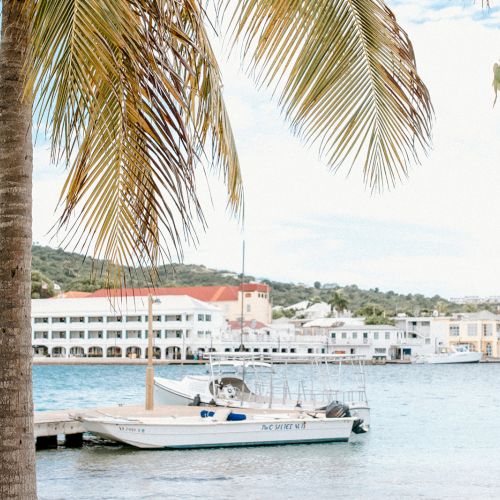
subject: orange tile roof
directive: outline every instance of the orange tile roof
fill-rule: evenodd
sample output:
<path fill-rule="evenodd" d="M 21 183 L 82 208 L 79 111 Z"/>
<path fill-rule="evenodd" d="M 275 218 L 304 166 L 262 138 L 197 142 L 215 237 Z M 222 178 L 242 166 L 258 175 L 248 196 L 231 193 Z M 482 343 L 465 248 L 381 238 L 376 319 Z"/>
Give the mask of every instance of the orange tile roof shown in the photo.
<path fill-rule="evenodd" d="M 69 292 L 64 292 L 53 298 L 85 298 L 91 296 L 92 294 L 91 292 L 73 291 L 67 291 Z"/>
<path fill-rule="evenodd" d="M 182 287 L 156 288 L 153 292 L 154 296 L 169 295 L 186 295 L 199 300 L 206 302 L 237 301 L 239 286 L 222 285 L 224 286 L 206 286 Z M 140 296 L 146 296 L 152 291 L 147 288 L 131 288 L 133 289 L 113 290 L 101 289 L 89 295 L 89 297 L 106 297 L 110 296 L 114 297 L 121 296 L 125 297 Z M 257 291 L 265 293 L 269 293 L 269 287 L 264 284 L 251 284 L 243 284 L 243 290 L 249 292 Z"/>

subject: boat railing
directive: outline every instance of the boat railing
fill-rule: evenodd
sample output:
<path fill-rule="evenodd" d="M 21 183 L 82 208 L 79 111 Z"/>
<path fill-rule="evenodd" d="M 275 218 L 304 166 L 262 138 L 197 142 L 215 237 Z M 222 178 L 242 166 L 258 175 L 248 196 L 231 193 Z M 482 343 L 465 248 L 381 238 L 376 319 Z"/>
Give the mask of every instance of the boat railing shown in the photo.
<path fill-rule="evenodd" d="M 288 380 L 281 384 L 274 382 L 272 386 L 272 398 L 269 384 L 259 382 L 254 384 L 253 390 L 255 401 L 271 400 L 276 404 L 284 404 L 292 401 L 298 404 L 304 403 L 311 404 L 315 406 L 326 405 L 333 401 L 338 401 L 343 403 L 362 402 L 367 402 L 367 396 L 365 389 L 342 390 L 324 389 L 308 387 L 301 379 L 294 390 L 291 389 Z M 249 394 L 247 401 L 251 401 L 252 395 Z"/>

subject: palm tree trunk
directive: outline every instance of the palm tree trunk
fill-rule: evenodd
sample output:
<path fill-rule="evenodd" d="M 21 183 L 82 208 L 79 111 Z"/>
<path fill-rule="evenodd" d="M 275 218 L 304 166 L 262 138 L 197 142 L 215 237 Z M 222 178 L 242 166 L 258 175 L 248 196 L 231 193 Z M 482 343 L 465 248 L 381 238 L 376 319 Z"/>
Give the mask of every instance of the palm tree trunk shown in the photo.
<path fill-rule="evenodd" d="M 27 44 L 27 30 L 22 9 L 23 0 L 3 0 L 0 51 L 0 374 L 0 499 L 36 499 L 35 461 L 31 369 L 32 348 L 31 343 L 31 300 L 30 296 L 32 180 L 31 102 L 20 102 L 23 86 L 23 65 Z"/>

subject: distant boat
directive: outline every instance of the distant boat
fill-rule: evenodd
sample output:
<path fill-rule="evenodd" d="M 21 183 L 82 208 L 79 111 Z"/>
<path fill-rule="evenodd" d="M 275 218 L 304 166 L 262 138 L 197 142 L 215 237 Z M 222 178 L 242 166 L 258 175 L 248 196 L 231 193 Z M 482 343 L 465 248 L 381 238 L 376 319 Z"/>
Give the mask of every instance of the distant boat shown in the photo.
<path fill-rule="evenodd" d="M 417 364 L 445 364 L 468 363 L 477 363 L 481 361 L 483 353 L 479 352 L 470 351 L 468 345 L 457 345 L 459 346 L 452 347 L 445 351 L 437 354 L 420 356 L 414 358 L 413 362 Z"/>
<path fill-rule="evenodd" d="M 347 442 L 357 421 L 356 417 L 327 417 L 328 412 L 283 411 L 273 410 L 247 410 L 236 413 L 226 408 L 201 409 L 197 407 L 175 407 L 162 407 L 151 416 L 142 415 L 131 418 L 117 415 L 82 415 L 78 417 L 85 430 L 101 437 L 140 448 L 151 449 L 172 448 L 176 449 L 290 444 L 336 442 Z"/>

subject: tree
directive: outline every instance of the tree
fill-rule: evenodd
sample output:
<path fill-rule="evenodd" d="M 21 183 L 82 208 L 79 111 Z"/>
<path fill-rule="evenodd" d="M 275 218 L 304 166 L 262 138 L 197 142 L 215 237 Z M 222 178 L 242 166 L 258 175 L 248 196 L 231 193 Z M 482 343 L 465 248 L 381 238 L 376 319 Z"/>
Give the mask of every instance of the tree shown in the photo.
<path fill-rule="evenodd" d="M 320 289 L 321 287 L 321 282 L 317 281 L 315 281 L 314 284 L 314 288 L 316 289 Z"/>
<path fill-rule="evenodd" d="M 331 297 L 328 303 L 329 303 L 331 310 L 331 314 L 335 310 L 339 315 L 348 308 L 348 301 L 344 294 L 341 291 L 337 290 L 331 295 Z"/>
<path fill-rule="evenodd" d="M 367 316 L 365 319 L 365 324 L 368 325 L 393 325 L 395 324 L 393 320 L 384 316 Z"/>
<path fill-rule="evenodd" d="M 53 297 L 55 293 L 54 289 L 54 285 L 52 281 L 42 273 L 35 270 L 31 272 L 31 298 L 46 298 Z"/>
<path fill-rule="evenodd" d="M 243 195 L 238 156 L 222 94 L 221 76 L 208 38 L 205 5 L 201 0 L 89 0 L 69 1 L 3 0 L 0 59 L 0 216 L 2 266 L 0 272 L 0 498 L 35 498 L 34 449 L 32 423 L 30 300 L 31 203 L 32 146 L 31 141 L 32 101 L 39 124 L 50 127 L 53 158 L 66 163 L 70 170 L 62 195 L 64 207 L 59 226 L 68 228 L 67 241 L 75 237 L 84 249 L 106 259 L 105 277 L 112 287 L 126 284 L 125 268 L 137 263 L 152 282 L 156 281 L 156 265 L 174 254 L 182 258 L 182 245 L 195 240 L 195 221 L 205 222 L 196 189 L 196 173 L 204 157 L 226 182 L 230 209 L 241 214 Z M 410 41 L 382 0 L 318 0 L 306 2 L 264 2 L 260 0 L 215 0 L 216 14 L 225 13 L 221 23 L 235 41 L 240 43 L 251 74 L 258 75 L 257 84 L 277 86 L 280 96 L 279 102 L 294 131 L 308 143 L 318 143 L 329 166 L 337 170 L 343 163 L 355 164 L 360 157 L 366 184 L 376 190 L 395 183 L 418 158 L 418 147 L 428 147 L 432 114 L 428 91 L 418 75 Z"/>
<path fill-rule="evenodd" d="M 319 295 L 315 295 L 309 298 L 307 307 L 309 307 L 315 304 L 318 304 L 322 302 L 321 298 Z"/>

